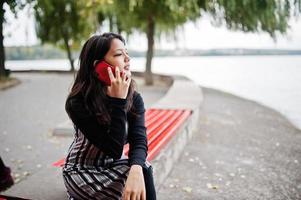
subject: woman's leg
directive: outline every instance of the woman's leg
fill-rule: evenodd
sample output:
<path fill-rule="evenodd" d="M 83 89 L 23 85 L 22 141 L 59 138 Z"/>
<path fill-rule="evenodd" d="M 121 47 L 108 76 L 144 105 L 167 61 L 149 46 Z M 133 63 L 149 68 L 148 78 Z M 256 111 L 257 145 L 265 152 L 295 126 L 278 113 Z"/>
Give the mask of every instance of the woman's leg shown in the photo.
<path fill-rule="evenodd" d="M 145 184 L 146 190 L 146 200 L 156 200 L 156 192 L 154 184 L 153 175 L 153 169 L 151 165 L 145 164 L 143 167 L 143 171 Z"/>
<path fill-rule="evenodd" d="M 2 159 L 1 158 L 0 156 L 0 172 L 3 172 L 5 168 L 5 165 Z"/>
<path fill-rule="evenodd" d="M 0 156 L 0 191 L 3 191 L 7 189 L 14 184 L 14 183 L 13 179 L 11 175 L 11 171 L 9 167 L 6 167 L 3 161 Z"/>

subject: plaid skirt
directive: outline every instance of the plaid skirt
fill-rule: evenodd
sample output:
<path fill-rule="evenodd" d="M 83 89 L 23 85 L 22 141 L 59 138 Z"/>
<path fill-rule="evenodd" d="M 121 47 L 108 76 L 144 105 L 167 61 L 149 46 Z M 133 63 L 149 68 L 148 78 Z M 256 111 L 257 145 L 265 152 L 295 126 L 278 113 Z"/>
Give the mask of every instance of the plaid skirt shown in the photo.
<path fill-rule="evenodd" d="M 123 190 L 129 171 L 129 160 L 124 156 L 120 159 L 115 160 L 106 155 L 99 149 L 88 141 L 80 131 L 78 131 L 73 142 L 70 147 L 63 170 L 63 175 L 64 183 L 68 193 L 69 199 L 99 199 L 103 200 L 110 199 L 114 199 L 118 200 L 121 199 Z"/>
<path fill-rule="evenodd" d="M 99 199 L 103 200 L 108 199 L 115 199 L 119 200 L 122 196 L 122 192 L 129 172 L 128 160 L 122 160 L 110 163 L 110 165 L 105 167 L 89 168 L 75 168 L 72 170 L 63 170 L 63 174 L 65 186 L 66 186 L 69 199 Z"/>

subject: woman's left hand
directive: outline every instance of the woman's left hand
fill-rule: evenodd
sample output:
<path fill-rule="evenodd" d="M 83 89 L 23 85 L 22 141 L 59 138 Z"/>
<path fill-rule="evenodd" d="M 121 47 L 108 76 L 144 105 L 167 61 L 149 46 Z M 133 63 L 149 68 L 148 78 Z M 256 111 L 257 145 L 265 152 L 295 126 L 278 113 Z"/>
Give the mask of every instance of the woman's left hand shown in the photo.
<path fill-rule="evenodd" d="M 146 196 L 144 178 L 142 168 L 140 165 L 132 165 L 130 169 L 128 177 L 126 181 L 125 186 L 123 193 L 123 200 L 146 200 Z"/>

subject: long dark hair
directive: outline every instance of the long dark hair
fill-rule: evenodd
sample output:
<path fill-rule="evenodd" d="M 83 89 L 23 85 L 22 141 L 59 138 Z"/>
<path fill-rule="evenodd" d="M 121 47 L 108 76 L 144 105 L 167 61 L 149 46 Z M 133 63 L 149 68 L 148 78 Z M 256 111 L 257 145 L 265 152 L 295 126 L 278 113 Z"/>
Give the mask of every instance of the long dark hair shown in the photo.
<path fill-rule="evenodd" d="M 68 103 L 71 98 L 79 95 L 83 98 L 86 108 L 91 114 L 95 114 L 99 123 L 104 124 L 109 124 L 111 119 L 109 113 L 106 102 L 108 101 L 107 93 L 105 85 L 101 82 L 100 82 L 94 69 L 94 61 L 103 59 L 106 54 L 109 50 L 113 39 L 118 39 L 125 44 L 125 41 L 121 35 L 113 33 L 105 33 L 101 35 L 95 35 L 88 39 L 83 46 L 79 58 L 80 66 L 70 93 L 69 94 L 66 101 L 65 108 L 70 117 L 69 106 L 70 104 Z M 133 96 L 136 86 L 136 82 L 132 79 L 130 84 L 128 93 L 127 97 L 127 101 L 126 110 L 135 113 L 133 108 L 132 110 L 133 100 Z"/>

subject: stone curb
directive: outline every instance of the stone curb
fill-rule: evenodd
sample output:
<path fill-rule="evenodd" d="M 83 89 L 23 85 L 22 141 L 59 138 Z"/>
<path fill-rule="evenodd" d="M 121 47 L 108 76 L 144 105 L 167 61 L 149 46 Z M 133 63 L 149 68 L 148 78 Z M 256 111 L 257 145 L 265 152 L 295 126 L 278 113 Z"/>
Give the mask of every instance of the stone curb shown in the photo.
<path fill-rule="evenodd" d="M 160 152 L 158 156 L 151 162 L 153 166 L 154 170 L 154 179 L 157 190 L 158 190 L 170 172 L 172 168 L 177 161 L 189 139 L 192 137 L 193 132 L 198 128 L 198 124 L 200 111 L 201 106 L 203 102 L 203 96 L 202 89 L 196 84 L 190 80 L 186 78 L 178 76 L 174 76 L 174 82 L 166 95 L 155 104 L 152 108 L 183 109 L 189 109 L 192 111 L 192 115 L 188 118 L 174 136 L 168 143 Z"/>

